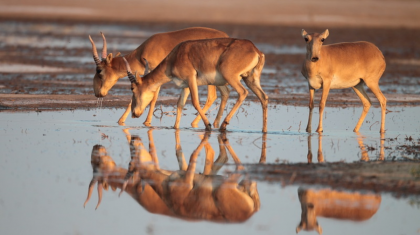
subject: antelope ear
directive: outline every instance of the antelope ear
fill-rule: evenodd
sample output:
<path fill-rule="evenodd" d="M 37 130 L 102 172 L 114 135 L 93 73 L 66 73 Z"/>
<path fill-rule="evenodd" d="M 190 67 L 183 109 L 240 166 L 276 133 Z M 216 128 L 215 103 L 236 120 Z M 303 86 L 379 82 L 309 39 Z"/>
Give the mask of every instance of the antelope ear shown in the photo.
<path fill-rule="evenodd" d="M 308 34 L 303 28 L 301 34 L 304 39 Z"/>
<path fill-rule="evenodd" d="M 318 234 L 321 235 L 322 235 L 322 233 L 323 231 L 321 226 L 319 224 L 316 229 Z"/>
<path fill-rule="evenodd" d="M 137 84 L 142 84 L 142 76 L 141 75 L 137 76 L 137 70 L 134 75 L 135 79 Z"/>
<path fill-rule="evenodd" d="M 326 39 L 329 35 L 329 31 L 327 28 L 321 35 L 322 38 Z"/>
<path fill-rule="evenodd" d="M 296 228 L 296 234 L 297 234 L 301 231 L 302 227 L 300 223 Z"/>
<path fill-rule="evenodd" d="M 106 59 L 106 63 L 109 64 L 110 64 L 113 58 L 113 57 L 112 53 L 111 53 L 107 55 Z"/>

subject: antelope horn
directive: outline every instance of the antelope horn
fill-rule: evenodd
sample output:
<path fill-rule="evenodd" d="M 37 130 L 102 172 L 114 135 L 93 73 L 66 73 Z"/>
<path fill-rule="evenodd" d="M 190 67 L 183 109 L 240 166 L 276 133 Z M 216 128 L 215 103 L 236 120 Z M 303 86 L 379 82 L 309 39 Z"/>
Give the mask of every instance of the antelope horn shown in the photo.
<path fill-rule="evenodd" d="M 128 182 L 132 175 L 132 173 L 128 172 L 127 173 L 125 177 L 123 185 L 119 194 L 120 197 L 121 195 L 126 188 L 128 184 Z"/>
<path fill-rule="evenodd" d="M 107 56 L 107 45 L 105 37 L 103 33 L 101 32 L 100 32 L 103 39 L 103 45 L 102 56 L 102 60 L 105 60 Z"/>
<path fill-rule="evenodd" d="M 143 76 L 143 77 L 147 75 L 149 72 L 149 64 L 146 58 L 143 58 L 144 61 L 145 59 L 145 70 Z"/>
<path fill-rule="evenodd" d="M 127 73 L 129 79 L 131 83 L 137 83 L 136 76 L 133 75 L 131 71 L 131 68 L 129 64 L 125 58 L 124 56 L 123 59 L 126 65 Z"/>
<path fill-rule="evenodd" d="M 96 177 L 93 177 L 93 178 L 90 183 L 89 186 L 88 193 L 86 201 L 85 201 L 83 206 L 85 207 L 88 201 L 89 201 L 93 191 L 94 186 L 98 180 L 97 181 Z"/>
<path fill-rule="evenodd" d="M 102 190 L 103 192 L 102 188 L 103 190 L 102 183 L 100 182 L 98 182 L 98 189 L 97 187 L 98 191 L 98 202 L 96 207 L 95 210 L 98 208 L 101 202 L 102 198 Z"/>
<path fill-rule="evenodd" d="M 89 36 L 90 41 L 92 45 L 92 47 L 93 57 L 96 65 L 98 66 L 102 63 L 101 62 L 98 55 L 96 47 L 90 35 Z"/>

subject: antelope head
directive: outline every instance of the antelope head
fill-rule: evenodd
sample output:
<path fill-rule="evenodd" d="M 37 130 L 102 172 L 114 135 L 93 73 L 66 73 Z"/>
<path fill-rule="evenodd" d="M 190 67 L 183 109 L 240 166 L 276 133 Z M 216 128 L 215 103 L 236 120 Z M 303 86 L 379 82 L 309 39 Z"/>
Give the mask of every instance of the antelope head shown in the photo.
<path fill-rule="evenodd" d="M 137 73 L 133 74 L 129 64 L 125 58 L 123 58 L 126 65 L 127 70 L 127 74 L 130 80 L 131 84 L 131 89 L 133 93 L 132 100 L 132 117 L 137 118 L 141 116 L 145 109 L 151 102 L 155 94 L 155 91 L 152 91 L 148 85 L 143 82 L 143 77 L 146 76 L 149 70 L 149 66 L 147 60 L 144 58 L 146 66 L 144 75 L 141 77 L 137 77 Z"/>
<path fill-rule="evenodd" d="M 91 163 L 93 171 L 93 177 L 89 185 L 89 188 L 87 198 L 84 204 L 84 208 L 91 197 L 95 184 L 98 183 L 98 201 L 97 205 L 95 209 L 99 208 L 102 198 L 102 189 L 108 190 L 109 185 L 107 179 L 108 177 L 116 167 L 115 163 L 109 155 L 104 147 L 100 145 L 95 145 L 92 150 L 91 157 Z M 112 186 L 112 190 L 114 191 L 117 189 Z"/>
<path fill-rule="evenodd" d="M 322 233 L 322 228 L 319 224 L 317 220 L 317 217 L 315 205 L 313 203 L 306 200 L 302 200 L 301 203 L 302 212 L 301 213 L 301 220 L 299 224 L 296 229 L 296 233 L 303 229 L 303 230 L 310 231 L 315 230 L 321 235 Z M 306 193 L 306 192 L 299 190 L 299 198 L 304 198 Z"/>
<path fill-rule="evenodd" d="M 130 179 L 135 175 L 133 174 L 139 173 L 140 170 L 147 168 L 146 170 L 154 170 L 156 165 L 154 163 L 151 155 L 146 149 L 142 142 L 141 138 L 137 136 L 132 136 L 130 143 L 130 150 L 131 160 L 129 164 L 127 173 L 124 179 L 124 182 L 119 195 L 123 194 L 122 193 L 126 188 Z"/>
<path fill-rule="evenodd" d="M 328 37 L 329 33 L 328 29 L 326 30 L 322 33 L 321 34 L 317 33 L 308 34 L 303 28 L 302 31 L 302 36 L 306 42 L 306 48 L 307 50 L 306 55 L 306 59 L 310 61 L 315 63 L 316 62 L 321 58 L 321 48 L 324 41 L 327 37 Z"/>
<path fill-rule="evenodd" d="M 102 97 L 106 96 L 108 92 L 112 87 L 118 81 L 119 77 L 118 73 L 114 69 L 112 66 L 113 55 L 111 54 L 113 53 L 107 54 L 107 46 L 105 36 L 101 31 L 101 33 L 103 40 L 103 46 L 101 58 L 100 60 L 99 58 L 96 47 L 91 37 L 89 36 L 90 41 L 92 45 L 93 58 L 95 62 L 96 66 L 96 73 L 93 80 L 94 92 L 96 97 Z"/>
<path fill-rule="evenodd" d="M 252 200 L 254 203 L 254 212 L 255 212 L 259 211 L 260 207 L 260 200 L 258 191 L 257 186 L 257 182 L 246 179 L 243 179 L 238 185 L 238 190 L 243 192 L 249 195 L 249 196 Z"/>

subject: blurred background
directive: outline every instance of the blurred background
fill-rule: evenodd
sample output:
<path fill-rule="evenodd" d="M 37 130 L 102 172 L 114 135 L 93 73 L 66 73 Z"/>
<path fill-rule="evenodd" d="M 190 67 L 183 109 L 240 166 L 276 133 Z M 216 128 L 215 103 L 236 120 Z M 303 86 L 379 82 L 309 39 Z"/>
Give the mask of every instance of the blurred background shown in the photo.
<path fill-rule="evenodd" d="M 0 5 L 0 11 L 1 17 L 62 20 L 90 20 L 114 22 L 119 21 L 178 22 L 211 23 L 260 24 L 306 26 L 350 26 L 403 27 L 418 28 L 420 24 L 420 1 L 416 0 L 354 0 L 350 1 L 334 0 L 297 0 L 293 1 L 279 0 L 217 0 L 207 1 L 185 0 L 155 0 L 151 1 L 135 0 L 81 0 L 65 1 L 43 0 L 1 0 Z"/>

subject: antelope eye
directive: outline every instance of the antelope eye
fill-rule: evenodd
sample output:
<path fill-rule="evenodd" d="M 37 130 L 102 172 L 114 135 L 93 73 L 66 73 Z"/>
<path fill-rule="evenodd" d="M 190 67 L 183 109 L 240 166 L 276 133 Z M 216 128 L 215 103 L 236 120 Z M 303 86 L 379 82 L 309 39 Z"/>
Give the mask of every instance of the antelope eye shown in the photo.
<path fill-rule="evenodd" d="M 305 41 L 308 42 L 308 38 L 305 38 Z"/>
<path fill-rule="evenodd" d="M 135 90 L 134 89 L 134 87 L 131 87 L 131 91 Z"/>
<path fill-rule="evenodd" d="M 102 70 L 101 69 L 97 69 L 96 71 L 99 75 L 100 74 Z"/>
<path fill-rule="evenodd" d="M 321 42 L 324 42 L 325 39 L 323 38 L 322 37 Z"/>

